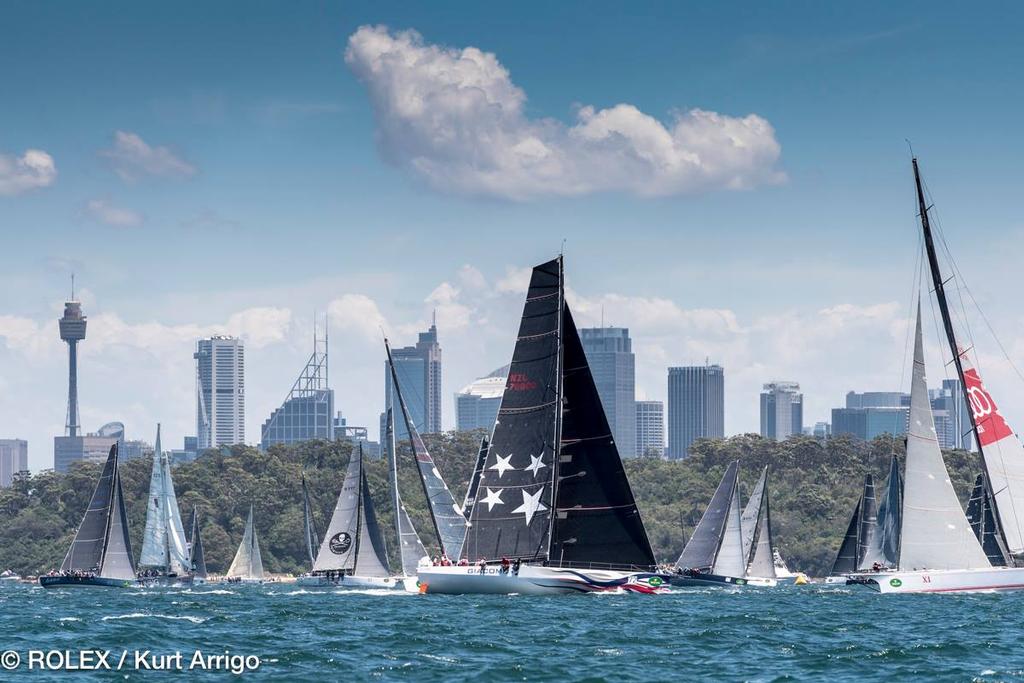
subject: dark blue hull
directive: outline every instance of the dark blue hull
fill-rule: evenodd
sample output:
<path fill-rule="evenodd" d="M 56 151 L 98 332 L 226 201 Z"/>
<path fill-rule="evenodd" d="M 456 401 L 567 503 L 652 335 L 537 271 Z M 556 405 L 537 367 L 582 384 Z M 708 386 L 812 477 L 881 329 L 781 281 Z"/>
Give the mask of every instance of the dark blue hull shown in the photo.
<path fill-rule="evenodd" d="M 58 576 L 40 576 L 39 581 L 40 585 L 45 588 L 80 587 L 97 587 L 120 588 L 138 585 L 138 581 L 133 579 L 130 580 L 99 577 L 80 577 Z"/>

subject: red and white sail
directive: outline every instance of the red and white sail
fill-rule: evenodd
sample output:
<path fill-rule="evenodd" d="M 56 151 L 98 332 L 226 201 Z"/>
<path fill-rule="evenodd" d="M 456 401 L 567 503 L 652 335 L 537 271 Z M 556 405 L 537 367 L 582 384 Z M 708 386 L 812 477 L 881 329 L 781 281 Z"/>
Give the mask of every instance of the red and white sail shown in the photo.
<path fill-rule="evenodd" d="M 976 435 L 982 451 L 991 490 L 994 496 L 1008 549 L 1014 555 L 1024 554 L 1024 447 L 999 411 L 996 404 L 966 352 L 960 351 L 967 401 L 973 414 L 976 426 Z"/>

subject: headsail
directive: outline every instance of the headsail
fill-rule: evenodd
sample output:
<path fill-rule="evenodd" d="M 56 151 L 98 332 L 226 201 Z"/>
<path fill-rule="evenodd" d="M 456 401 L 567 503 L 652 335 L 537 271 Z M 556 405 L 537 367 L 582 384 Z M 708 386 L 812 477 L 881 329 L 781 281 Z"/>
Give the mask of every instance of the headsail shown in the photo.
<path fill-rule="evenodd" d="M 753 542 L 762 505 L 762 500 L 766 484 L 767 474 L 767 468 L 765 466 L 744 508 L 741 521 L 743 540 L 744 557 L 752 557 Z"/>
<path fill-rule="evenodd" d="M 758 503 L 758 514 L 754 522 L 754 530 L 752 546 L 744 549 L 748 552 L 745 557 L 747 563 L 745 576 L 764 578 L 776 578 L 776 571 L 771 524 L 770 505 L 767 483 L 768 468 L 766 465 L 756 487 L 755 492 L 759 490 Z"/>
<path fill-rule="evenodd" d="M 898 461 L 894 453 L 891 459 L 885 494 L 878 506 L 876 530 L 872 542 L 867 544 L 859 558 L 858 568 L 863 570 L 872 568 L 876 562 L 885 567 L 894 567 L 898 566 L 901 526 L 903 483 Z"/>
<path fill-rule="evenodd" d="M 240 578 L 260 580 L 264 578 L 264 572 L 259 544 L 256 530 L 254 526 L 254 515 L 253 506 L 251 505 L 243 537 L 232 563 L 229 568 L 226 576 L 230 578 Z"/>
<path fill-rule="evenodd" d="M 835 576 L 853 572 L 858 569 L 858 558 L 857 554 L 858 544 L 858 532 L 860 524 L 862 498 L 859 498 L 833 565 L 830 575 Z"/>
<path fill-rule="evenodd" d="M 391 385 L 398 399 L 403 419 L 407 429 L 431 516 L 442 551 L 450 558 L 460 558 L 467 531 L 467 521 L 436 466 L 410 416 L 404 398 L 386 338 L 385 343 L 392 380 Z"/>
<path fill-rule="evenodd" d="M 974 487 L 967 508 L 967 516 L 972 529 L 981 544 L 986 555 L 993 566 L 1004 566 L 1008 564 L 1008 559 L 1000 538 L 996 524 L 990 496 L 983 472 L 977 475 Z"/>
<path fill-rule="evenodd" d="M 400 495 L 398 480 L 398 465 L 393 414 L 393 408 L 388 408 L 386 418 L 386 438 L 391 466 L 392 501 L 395 520 L 402 576 L 414 576 L 421 561 L 428 556 L 420 538 L 408 514 Z M 391 405 L 396 405 L 392 400 Z"/>
<path fill-rule="evenodd" d="M 186 574 L 190 565 L 186 538 L 174 488 L 169 456 L 162 451 L 159 424 L 153 458 L 147 509 L 147 516 L 140 562 L 141 566 L 160 568 L 172 574 Z"/>
<path fill-rule="evenodd" d="M 938 443 L 927 388 L 923 351 L 920 308 L 918 303 L 916 326 L 909 426 L 905 469 L 906 473 L 903 507 L 903 521 L 899 565 L 901 570 L 934 569 L 965 569 L 991 566 L 968 523 L 949 478 Z"/>
<path fill-rule="evenodd" d="M 355 564 L 353 573 L 359 576 L 374 577 L 387 577 L 390 573 L 386 557 L 386 553 L 380 529 L 371 497 L 365 472 L 360 469 L 361 485 L 360 504 L 361 508 L 359 534 L 357 538 Z M 362 460 L 363 454 L 360 446 L 359 459 Z"/>
<path fill-rule="evenodd" d="M 207 578 L 207 571 L 205 557 L 200 530 L 200 525 L 198 515 L 198 509 L 194 507 L 193 512 L 191 528 L 190 557 L 191 561 L 191 568 L 195 577 L 200 578 Z"/>
<path fill-rule="evenodd" d="M 472 509 L 478 493 L 480 480 L 486 460 L 489 448 L 489 441 L 486 435 L 481 438 L 478 455 L 475 463 L 469 486 L 467 490 L 462 508 L 464 514 L 467 519 L 471 519 Z"/>
<path fill-rule="evenodd" d="M 741 577 L 746 575 L 747 564 L 743 549 L 743 542 L 740 501 L 740 495 L 737 466 L 737 477 L 732 488 L 733 492 L 729 506 L 725 526 L 711 573 L 724 576 Z"/>
<path fill-rule="evenodd" d="M 302 478 L 303 503 L 304 515 L 304 533 L 308 556 L 310 561 L 310 566 L 315 565 L 316 554 L 320 546 L 320 542 L 316 529 L 315 521 L 309 492 L 305 478 L 303 473 Z"/>
<path fill-rule="evenodd" d="M 733 461 L 729 465 L 709 504 L 677 561 L 675 566 L 681 569 L 696 569 L 709 572 L 713 566 L 728 523 L 733 500 L 737 498 L 738 461 Z"/>

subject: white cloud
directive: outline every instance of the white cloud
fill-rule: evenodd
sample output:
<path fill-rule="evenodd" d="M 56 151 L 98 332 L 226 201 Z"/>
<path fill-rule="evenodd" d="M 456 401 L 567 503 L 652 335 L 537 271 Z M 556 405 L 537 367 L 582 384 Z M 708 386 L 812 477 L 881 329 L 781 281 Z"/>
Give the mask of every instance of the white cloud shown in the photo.
<path fill-rule="evenodd" d="M 91 219 L 113 227 L 125 228 L 138 227 L 144 223 L 144 216 L 140 213 L 131 209 L 115 206 L 107 199 L 92 199 L 87 202 L 84 213 Z"/>
<path fill-rule="evenodd" d="M 346 294 L 328 303 L 328 313 L 331 325 L 339 328 L 348 333 L 354 331 L 365 341 L 380 341 L 382 337 L 382 330 L 386 329 L 387 323 L 376 302 L 368 296 L 360 294 Z"/>
<path fill-rule="evenodd" d="M 195 175 L 198 171 L 195 167 L 179 157 L 166 146 L 150 146 L 136 133 L 121 131 L 115 131 L 113 148 L 100 151 L 101 156 L 109 159 L 116 173 L 124 180 L 130 182 L 147 175 L 174 178 L 187 178 Z"/>
<path fill-rule="evenodd" d="M 698 109 L 675 113 L 666 124 L 626 103 L 601 110 L 587 105 L 578 109 L 576 122 L 569 126 L 552 119 L 530 119 L 525 112 L 526 96 L 495 56 L 471 46 L 460 50 L 426 43 L 416 31 L 392 32 L 383 26 L 362 26 L 350 37 L 345 54 L 347 64 L 368 88 L 376 118 L 379 141 L 389 161 L 407 167 L 436 188 L 445 191 L 522 200 L 544 196 L 569 196 L 616 190 L 642 196 L 662 196 L 725 189 L 744 189 L 785 180 L 777 165 L 781 149 L 769 122 L 753 113 L 740 118 Z"/>
<path fill-rule="evenodd" d="M 0 153 L 0 196 L 15 196 L 36 189 L 49 186 L 56 180 L 57 172 L 55 164 L 52 157 L 44 151 L 29 148 L 21 157 Z"/>

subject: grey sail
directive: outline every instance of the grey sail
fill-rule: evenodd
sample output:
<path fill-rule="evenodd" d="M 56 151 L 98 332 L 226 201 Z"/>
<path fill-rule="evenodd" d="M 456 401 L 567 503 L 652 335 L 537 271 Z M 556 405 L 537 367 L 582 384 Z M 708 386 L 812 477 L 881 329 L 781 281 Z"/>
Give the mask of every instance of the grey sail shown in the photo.
<path fill-rule="evenodd" d="M 863 494 L 861 501 L 861 516 L 858 537 L 858 547 L 857 551 L 858 563 L 858 569 L 870 568 L 875 560 L 873 559 L 880 545 L 880 539 L 878 525 L 878 508 L 873 477 L 870 473 L 866 475 Z"/>
<path fill-rule="evenodd" d="M 993 566 L 1008 566 L 1008 555 L 1002 542 L 996 523 L 990 495 L 984 474 L 980 472 L 977 476 L 967 510 L 967 516 L 972 529 L 980 542 L 986 555 Z"/>
<path fill-rule="evenodd" d="M 309 491 L 303 473 L 302 478 L 303 504 L 304 514 L 304 534 L 307 552 L 311 567 L 315 564 L 316 554 L 320 546 L 320 542 L 317 534 L 311 501 Z"/>
<path fill-rule="evenodd" d="M 105 578 L 109 578 L 130 580 L 136 578 L 136 571 L 133 559 L 129 535 L 129 529 L 120 480 L 119 469 L 115 465 L 113 491 L 108 528 L 102 562 L 98 576 Z"/>
<path fill-rule="evenodd" d="M 858 548 L 858 533 L 860 522 L 861 499 L 859 499 L 850 521 L 842 543 L 835 559 L 830 575 L 835 576 L 856 571 L 858 566 L 857 552 Z"/>
<path fill-rule="evenodd" d="M 169 573 L 178 575 L 187 573 L 189 569 L 188 549 L 182 520 L 174 488 L 170 462 L 167 454 L 162 451 L 159 424 L 153 458 L 147 508 L 146 526 L 144 531 L 142 552 L 139 565 L 158 568 Z"/>
<path fill-rule="evenodd" d="M 991 566 L 969 524 L 949 478 L 938 443 L 927 388 L 923 349 L 920 308 L 918 303 L 914 351 L 910 414 L 906 459 L 901 542 L 899 564 L 900 570 L 934 570 L 979 568 Z"/>
<path fill-rule="evenodd" d="M 205 553 L 203 547 L 197 508 L 194 508 L 192 517 L 190 550 L 191 568 L 195 577 L 200 578 L 206 578 L 208 574 L 205 559 Z"/>
<path fill-rule="evenodd" d="M 897 459 L 894 454 L 891 459 L 891 463 L 884 496 L 878 506 L 876 532 L 871 542 L 866 547 L 859 559 L 859 570 L 871 569 L 876 562 L 882 566 L 892 568 L 898 565 L 899 556 L 903 484 Z"/>
<path fill-rule="evenodd" d="M 117 466 L 117 444 L 111 448 L 86 512 L 61 566 L 62 571 L 75 571 L 98 572 L 101 567 L 109 518 L 111 513 Z"/>
<path fill-rule="evenodd" d="M 254 524 L 254 511 L 251 505 L 243 537 L 232 563 L 229 568 L 226 576 L 230 578 L 236 578 L 260 580 L 264 578 L 264 573 L 260 549 L 256 530 Z"/>
<path fill-rule="evenodd" d="M 469 486 L 467 490 L 462 508 L 466 519 L 471 519 L 472 509 L 475 503 L 479 488 L 480 481 L 489 450 L 489 441 L 487 436 L 482 436 L 478 454 Z"/>
<path fill-rule="evenodd" d="M 351 570 L 355 567 L 356 547 L 356 540 L 359 524 L 359 504 L 361 480 L 361 460 L 354 451 L 350 457 L 345 479 L 327 530 L 322 541 L 313 566 L 314 572 Z"/>
<path fill-rule="evenodd" d="M 361 472 L 360 517 L 359 533 L 356 544 L 356 556 L 353 574 L 366 577 L 386 577 L 390 575 L 382 536 L 369 490 L 365 472 Z M 359 456 L 362 460 L 362 452 L 360 448 Z"/>
<path fill-rule="evenodd" d="M 733 496 L 730 503 L 725 527 L 712 570 L 714 574 L 723 576 L 740 577 L 745 576 L 747 567 L 746 557 L 743 550 L 742 526 L 738 477 L 738 467 L 737 470 L 737 479 L 733 487 Z"/>
<path fill-rule="evenodd" d="M 388 408 L 386 416 L 386 438 L 391 466 L 392 506 L 395 511 L 396 536 L 398 540 L 402 576 L 414 576 L 421 561 L 428 555 L 402 501 L 399 490 L 397 449 L 395 439 L 393 408 Z M 395 405 L 396 401 L 392 400 L 391 405 Z"/>
<path fill-rule="evenodd" d="M 676 566 L 681 569 L 697 569 L 703 571 L 710 571 L 714 564 L 722 538 L 726 528 L 732 503 L 736 495 L 738 461 L 733 461 L 729 465 L 719 485 L 702 517 L 677 561 Z"/>
<path fill-rule="evenodd" d="M 754 521 L 753 541 L 746 556 L 747 560 L 746 576 L 764 578 L 776 578 L 776 572 L 771 525 L 770 503 L 767 486 L 767 477 L 768 469 L 766 465 L 755 491 L 760 491 L 757 517 Z"/>
<path fill-rule="evenodd" d="M 752 557 L 754 539 L 761 510 L 767 475 L 767 467 L 765 467 L 753 490 L 743 511 L 741 522 L 743 534 L 743 548 L 745 557 Z"/>

